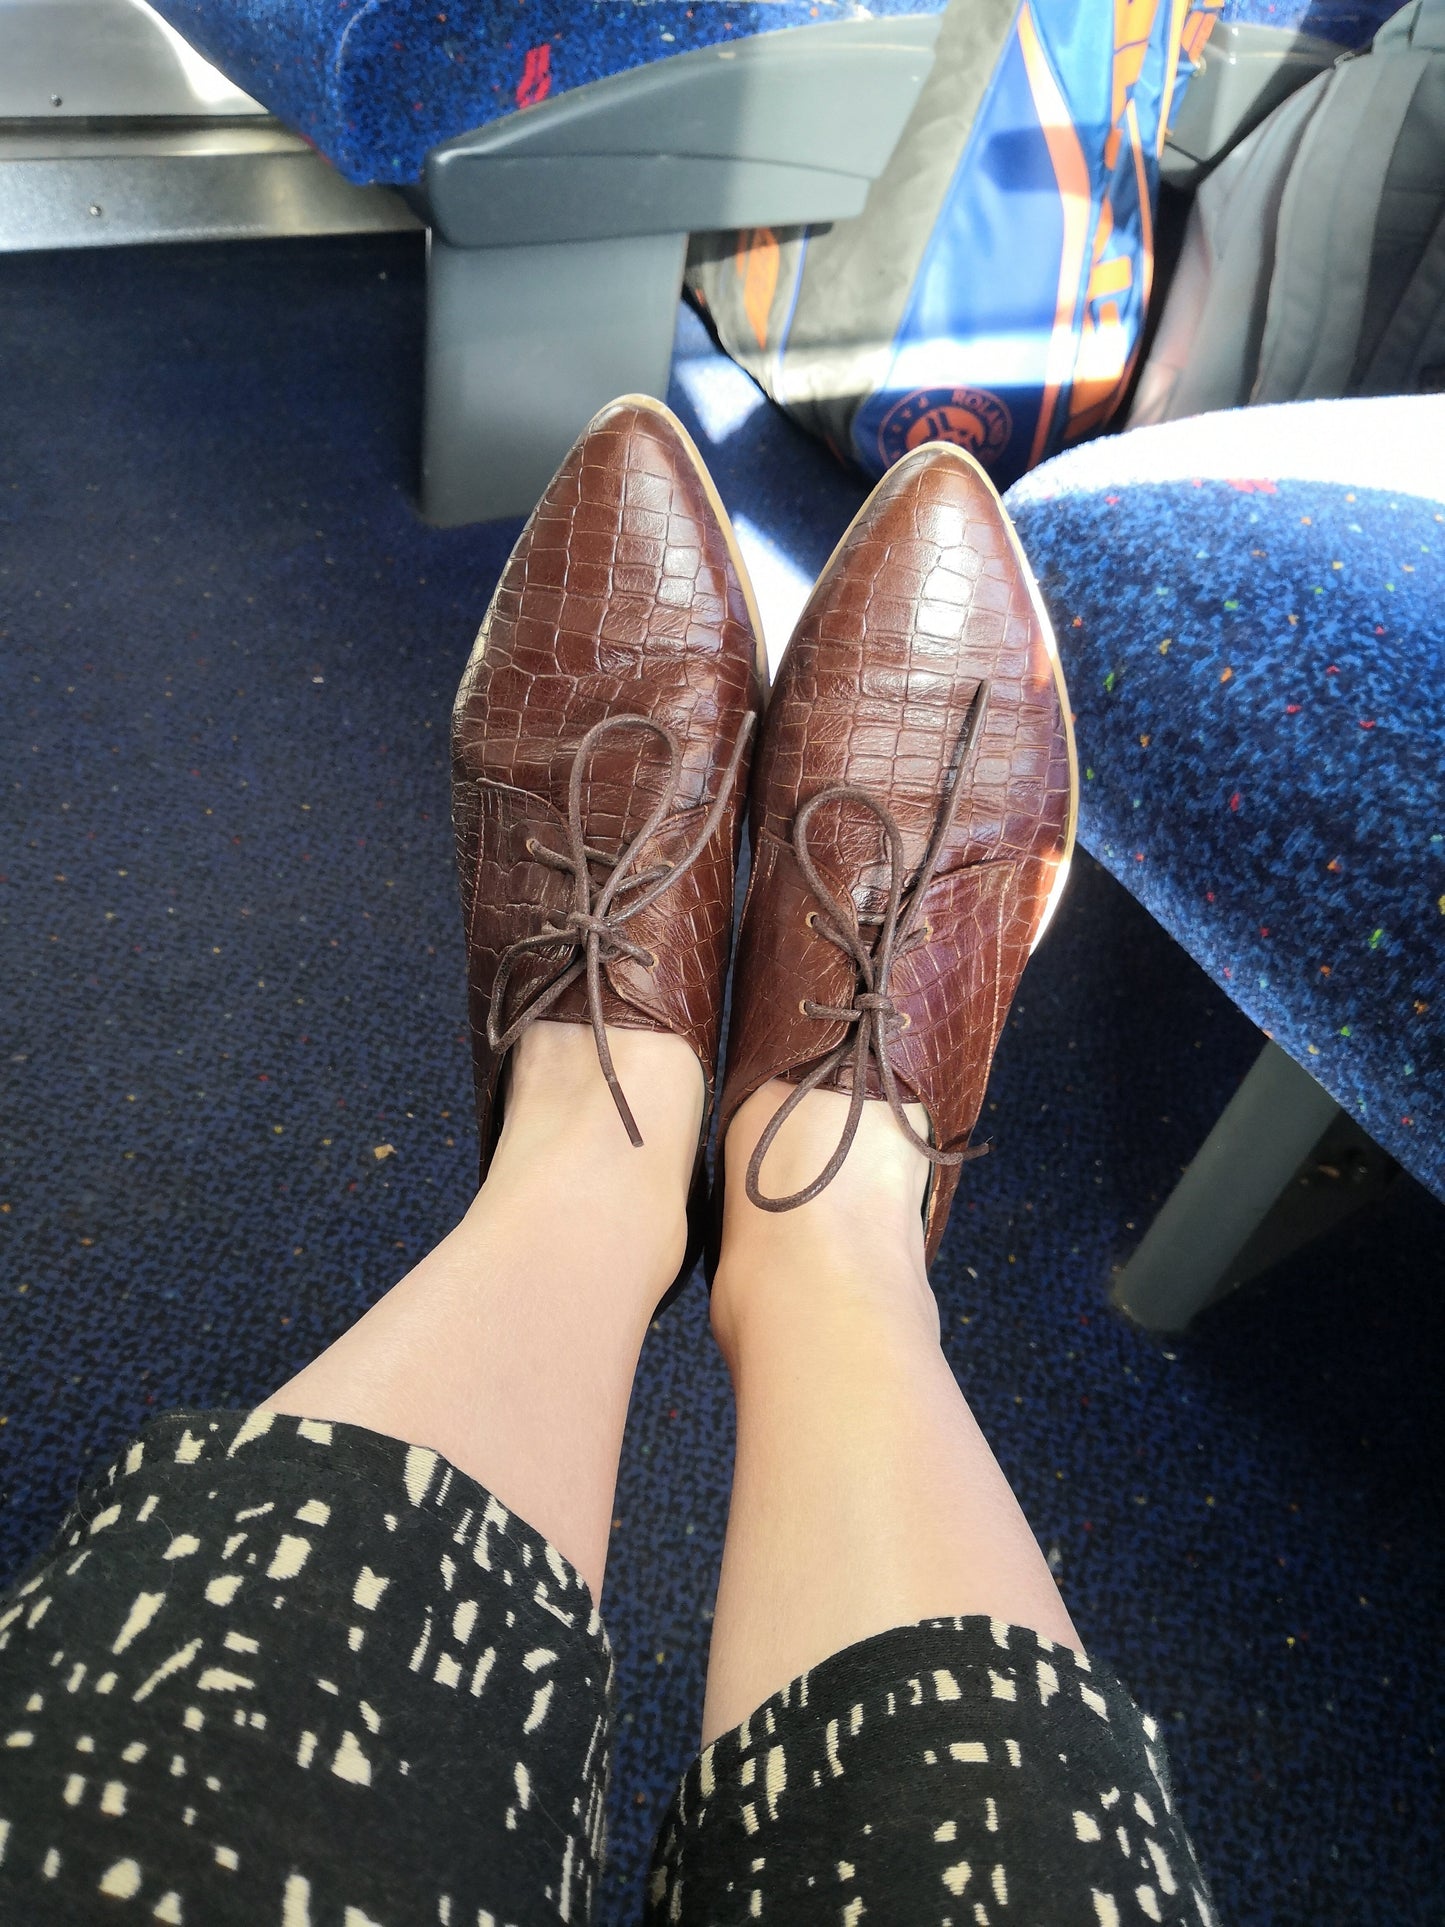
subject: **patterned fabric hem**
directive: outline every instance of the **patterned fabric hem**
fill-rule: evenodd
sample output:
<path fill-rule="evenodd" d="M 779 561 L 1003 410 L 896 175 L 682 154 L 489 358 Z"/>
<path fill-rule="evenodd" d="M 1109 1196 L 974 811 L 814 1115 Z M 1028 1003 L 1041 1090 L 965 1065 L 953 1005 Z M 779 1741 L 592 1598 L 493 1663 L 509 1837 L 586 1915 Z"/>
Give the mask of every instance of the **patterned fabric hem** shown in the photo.
<path fill-rule="evenodd" d="M 586 1921 L 591 1911 L 603 1846 L 613 1660 L 592 1598 L 580 1575 L 534 1530 L 436 1453 L 348 1425 L 260 1412 L 180 1412 L 155 1421 L 79 1501 L 51 1549 L 0 1603 L 0 1917 L 42 1924 L 88 1920 L 127 1900 L 129 1917 L 171 1923 L 277 1923 L 277 1927 L 467 1927 Z"/>
<path fill-rule="evenodd" d="M 907 1920 L 911 1927 L 1002 1927 L 1015 1918 L 1061 1927 L 1215 1926 L 1208 1891 L 1174 1801 L 1159 1731 L 1116 1680 L 1080 1653 L 1000 1620 L 966 1616 L 895 1628 L 835 1654 L 789 1684 L 702 1753 L 682 1781 L 659 1835 L 648 1895 L 648 1927 L 722 1927 L 769 1918 L 797 1927 Z"/>

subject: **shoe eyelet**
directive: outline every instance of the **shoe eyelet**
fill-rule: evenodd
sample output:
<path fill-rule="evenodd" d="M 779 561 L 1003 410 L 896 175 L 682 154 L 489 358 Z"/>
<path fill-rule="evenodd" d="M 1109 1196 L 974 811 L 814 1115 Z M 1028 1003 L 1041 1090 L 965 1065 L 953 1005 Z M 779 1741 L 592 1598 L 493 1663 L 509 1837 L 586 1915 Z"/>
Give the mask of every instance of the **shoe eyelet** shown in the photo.
<path fill-rule="evenodd" d="M 817 929 L 817 912 L 814 910 L 809 910 L 805 915 L 804 920 L 805 924 L 808 928 Z"/>
<path fill-rule="evenodd" d="M 899 1013 L 900 1023 L 900 1030 L 906 1031 L 912 1028 L 912 1021 L 911 1016 L 907 1011 Z"/>
<path fill-rule="evenodd" d="M 799 1012 L 806 1018 L 811 1018 L 813 1014 L 809 1007 L 810 1000 L 799 1000 L 798 1008 Z"/>
<path fill-rule="evenodd" d="M 931 941 L 933 937 L 933 927 L 930 921 L 925 920 L 922 929 L 922 939 L 925 943 Z"/>
<path fill-rule="evenodd" d="M 538 846 L 535 837 L 529 837 L 526 839 L 525 848 L 527 854 L 535 858 L 538 853 Z"/>
<path fill-rule="evenodd" d="M 658 966 L 658 960 L 655 954 L 648 952 L 643 962 L 644 969 L 655 970 Z"/>

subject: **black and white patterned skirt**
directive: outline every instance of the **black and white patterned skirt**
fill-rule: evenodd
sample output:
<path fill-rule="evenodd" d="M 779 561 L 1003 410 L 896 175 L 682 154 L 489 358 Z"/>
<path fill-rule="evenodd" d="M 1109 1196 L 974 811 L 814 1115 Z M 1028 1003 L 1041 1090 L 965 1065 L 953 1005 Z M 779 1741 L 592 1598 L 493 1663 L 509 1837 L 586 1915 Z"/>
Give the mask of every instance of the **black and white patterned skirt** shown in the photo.
<path fill-rule="evenodd" d="M 537 1532 L 435 1453 L 345 1425 L 266 1414 L 182 1412 L 156 1421 L 79 1502 L 51 1548 L 0 1604 L 0 1921 L 37 1927 L 93 1921 L 282 1927 L 521 1927 L 592 1919 L 604 1844 L 613 1666 L 604 1627 L 582 1578 Z M 1172 1795 L 1159 1736 L 1118 1683 L 1082 1657 L 1018 1627 L 973 1617 L 896 1628 L 836 1654 L 791 1683 L 701 1754 L 682 1781 L 660 1831 L 649 1889 L 648 1922 L 721 1927 L 758 1920 L 835 1927 L 1133 1927 L 1142 1921 L 1208 1927 L 1215 1917 Z"/>

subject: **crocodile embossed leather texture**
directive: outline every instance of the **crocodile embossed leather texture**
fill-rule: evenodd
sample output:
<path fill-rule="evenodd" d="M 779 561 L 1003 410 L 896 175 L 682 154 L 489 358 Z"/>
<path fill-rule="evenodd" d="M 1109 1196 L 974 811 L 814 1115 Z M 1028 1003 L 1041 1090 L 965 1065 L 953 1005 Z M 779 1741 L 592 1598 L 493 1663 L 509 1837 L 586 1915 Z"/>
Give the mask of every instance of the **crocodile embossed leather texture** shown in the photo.
<path fill-rule="evenodd" d="M 494 1145 L 501 1055 L 488 1042 L 487 1019 L 502 954 L 572 908 L 573 878 L 534 857 L 530 845 L 566 852 L 569 781 L 583 736 L 606 718 L 645 716 L 674 734 L 682 754 L 669 814 L 638 854 L 635 869 L 676 861 L 697 839 L 749 717 L 761 709 L 762 689 L 748 595 L 702 465 L 677 423 L 659 406 L 626 401 L 602 410 L 570 452 L 525 527 L 499 582 L 460 684 L 452 716 L 453 817 L 468 955 L 470 1015 L 483 1175 Z M 616 954 L 602 963 L 602 1009 L 607 1026 L 674 1031 L 694 1048 L 713 1092 L 747 773 L 747 749 L 735 790 L 702 853 L 674 886 L 625 924 L 628 943 L 652 961 Z M 670 756 L 656 732 L 614 727 L 584 763 L 580 810 L 586 843 L 604 866 L 622 855 L 667 787 Z M 524 954 L 505 989 L 509 1013 L 519 1012 L 575 961 L 576 949 L 563 943 Z M 589 1022 L 584 981 L 577 981 L 546 1014 L 551 1020 Z"/>
<path fill-rule="evenodd" d="M 847 1010 L 859 985 L 852 960 L 816 928 L 817 904 L 793 851 L 793 823 L 800 807 L 819 792 L 846 785 L 866 791 L 891 812 L 902 832 L 906 890 L 918 875 L 956 770 L 966 790 L 917 913 L 927 939 L 897 956 L 887 988 L 899 1015 L 888 1051 L 903 1096 L 925 1105 L 938 1148 L 965 1148 L 981 1110 L 993 1052 L 1067 849 L 1075 810 L 1071 741 L 1047 624 L 996 494 L 978 466 L 937 444 L 901 460 L 875 489 L 819 580 L 783 658 L 754 767 L 751 818 L 753 869 L 741 927 L 722 1112 L 723 1130 L 744 1100 L 771 1077 L 797 1082 L 847 1035 L 846 1023 L 804 1013 L 804 1004 Z M 865 934 L 885 908 L 888 873 L 878 819 L 859 805 L 840 802 L 819 809 L 809 829 L 809 851 L 836 898 L 855 909 Z M 936 1253 L 958 1180 L 958 1168 L 935 1169 L 928 1210 L 928 1257 Z M 988 685 L 979 733 L 968 756 L 961 754 L 971 705 L 983 681 Z M 851 1072 L 842 1064 L 830 1082 L 849 1089 Z"/>

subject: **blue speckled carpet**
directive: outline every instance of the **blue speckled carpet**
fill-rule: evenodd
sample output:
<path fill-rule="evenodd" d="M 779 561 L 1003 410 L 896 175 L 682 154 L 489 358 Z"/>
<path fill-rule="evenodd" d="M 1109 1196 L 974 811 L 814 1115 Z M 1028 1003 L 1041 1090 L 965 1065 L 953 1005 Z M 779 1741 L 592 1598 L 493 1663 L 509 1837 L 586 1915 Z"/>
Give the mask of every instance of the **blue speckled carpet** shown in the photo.
<path fill-rule="evenodd" d="M 154 1410 L 260 1397 L 371 1302 L 462 1210 L 473 1163 L 460 930 L 451 870 L 444 735 L 452 689 L 514 528 L 431 532 L 411 514 L 421 322 L 420 247 L 393 239 L 0 258 L 0 726 L 4 733 L 0 861 L 0 1574 L 38 1547 L 83 1471 Z M 937 1277 L 952 1358 L 1049 1554 L 1085 1637 L 1165 1722 L 1186 1810 L 1226 1919 L 1245 1927 L 1406 1927 L 1445 1915 L 1440 1838 L 1442 1449 L 1437 1416 L 1445 1211 L 1406 1181 L 1385 1204 L 1166 1345 L 1135 1335 L 1106 1310 L 1104 1284 L 1255 1054 L 1257 1034 L 1116 884 L 1081 857 L 1068 901 L 1029 974 L 1000 1051 L 988 1118 L 997 1153 L 971 1171 Z M 627 1440 L 606 1609 L 621 1658 L 621 1716 L 605 1921 L 634 1920 L 647 1841 L 695 1730 L 732 1447 L 726 1386 L 695 1290 L 649 1340 Z M 774 624 L 784 624 L 859 491 L 764 405 L 684 316 L 675 400 L 714 459 Z"/>

